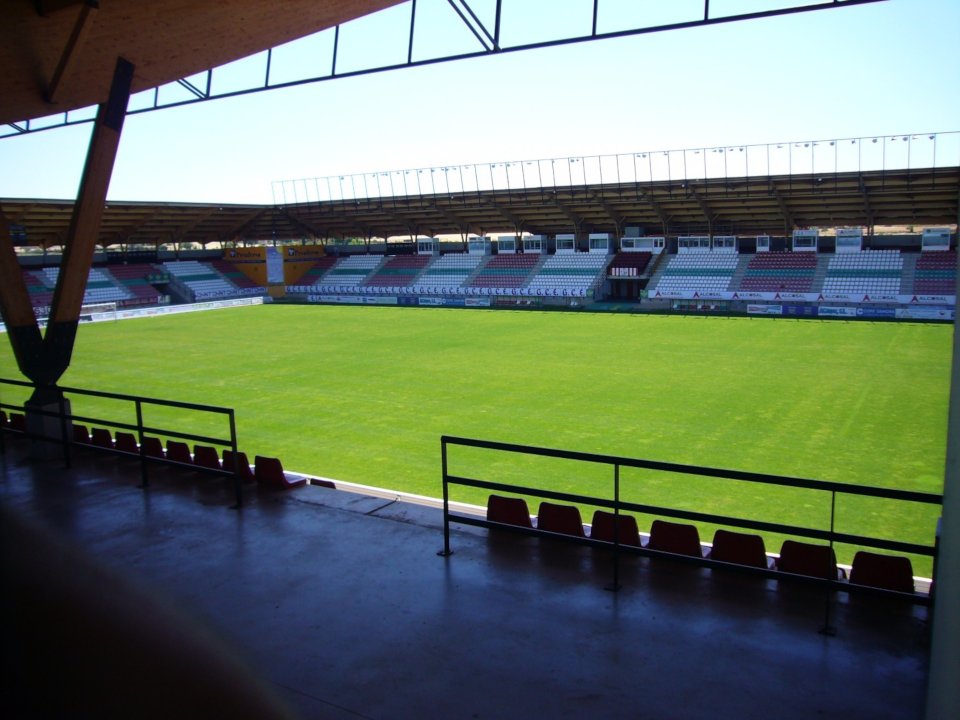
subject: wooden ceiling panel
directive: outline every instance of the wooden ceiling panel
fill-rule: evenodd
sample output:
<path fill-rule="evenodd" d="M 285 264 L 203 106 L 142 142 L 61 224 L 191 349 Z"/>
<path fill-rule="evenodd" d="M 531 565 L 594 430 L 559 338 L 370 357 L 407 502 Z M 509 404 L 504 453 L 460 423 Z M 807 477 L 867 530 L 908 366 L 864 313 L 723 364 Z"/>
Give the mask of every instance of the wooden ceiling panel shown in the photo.
<path fill-rule="evenodd" d="M 106 99 L 118 55 L 130 60 L 136 68 L 132 92 L 148 89 L 227 63 L 399 3 L 404 0 L 284 0 L 275 3 L 258 0 L 104 0 L 92 2 L 4 0 L 0 12 L 0 123 L 17 122 L 98 104 Z M 52 90 L 54 102 L 47 101 Z"/>

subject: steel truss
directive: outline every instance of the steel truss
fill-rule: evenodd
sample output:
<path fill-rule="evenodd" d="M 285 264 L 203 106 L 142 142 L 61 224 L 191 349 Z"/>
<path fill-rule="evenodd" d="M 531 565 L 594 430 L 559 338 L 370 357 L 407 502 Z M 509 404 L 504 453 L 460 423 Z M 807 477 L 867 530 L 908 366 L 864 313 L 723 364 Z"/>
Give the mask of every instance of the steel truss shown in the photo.
<path fill-rule="evenodd" d="M 259 67 L 250 71 L 249 83 L 226 90 L 217 90 L 217 78 L 228 66 L 210 69 L 167 85 L 139 93 L 131 99 L 127 114 L 136 114 L 208 101 L 344 78 L 460 60 L 602 40 L 715 25 L 881 2 L 886 0 L 825 0 L 746 13 L 722 15 L 711 14 L 710 0 L 703 0 L 703 13 L 684 21 L 618 29 L 604 32 L 598 30 L 603 0 L 594 0 L 589 27 L 577 34 L 545 40 L 508 45 L 501 42 L 504 35 L 503 19 L 505 6 L 519 4 L 523 0 L 495 0 L 492 23 L 482 20 L 474 8 L 478 0 L 445 0 L 473 38 L 471 47 L 458 52 L 434 55 L 416 45 L 417 29 L 424 24 L 417 0 L 409 0 L 409 33 L 406 43 L 406 60 L 346 71 L 337 70 L 341 56 L 341 25 L 323 31 L 316 36 L 332 36 L 332 51 L 328 58 L 318 58 L 314 64 L 304 69 L 304 77 L 279 81 L 271 77 L 274 56 L 279 48 L 272 48 L 253 56 Z M 95 109 L 84 108 L 46 117 L 0 126 L 0 139 L 56 128 L 93 122 Z M 342 26 L 348 28 L 365 19 L 360 18 Z M 418 58 L 417 51 L 428 55 Z M 380 13 L 396 10 L 391 8 Z"/>

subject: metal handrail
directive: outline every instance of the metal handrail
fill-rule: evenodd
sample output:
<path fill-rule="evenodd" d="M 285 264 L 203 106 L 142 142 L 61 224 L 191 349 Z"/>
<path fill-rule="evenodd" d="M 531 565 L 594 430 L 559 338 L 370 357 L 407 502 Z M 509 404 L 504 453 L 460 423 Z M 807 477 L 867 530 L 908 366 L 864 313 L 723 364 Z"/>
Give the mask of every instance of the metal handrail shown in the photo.
<path fill-rule="evenodd" d="M 200 466 L 190 466 L 199 471 L 234 477 L 236 507 L 242 506 L 242 484 L 237 465 L 237 444 L 235 414 L 234 409 L 225 407 L 127 394 L 70 387 L 57 387 L 61 392 L 58 412 L 31 408 L 30 413 L 60 419 L 60 438 L 42 434 L 26 433 L 27 437 L 57 444 L 63 446 L 65 466 L 69 467 L 71 463 L 70 449 L 74 442 L 67 432 L 67 423 L 80 422 L 133 431 L 137 433 L 140 452 L 142 487 L 149 487 L 147 468 L 149 462 L 179 464 L 174 461 L 145 455 L 144 440 L 145 435 L 158 435 L 227 447 L 233 451 L 234 467 L 217 470 Z M 185 432 L 170 428 L 156 427 L 143 423 L 143 406 L 166 407 L 225 416 L 228 423 L 228 437 L 209 436 Z M 125 422 L 69 413 L 65 409 L 65 399 L 67 395 L 85 396 L 133 403 L 136 416 L 136 423 Z M 26 388 L 37 388 L 36 384 L 28 381 L 0 378 L 0 384 Z M 0 409 L 5 409 L 27 412 L 25 405 L 0 402 Z M 10 429 L 0 424 L 0 453 L 6 452 L 2 437 Z M 127 454 L 111 449 L 92 445 L 86 446 L 100 451 Z"/>
<path fill-rule="evenodd" d="M 943 498 L 941 494 L 851 484 L 625 457 L 443 435 L 441 439 L 444 527 L 444 547 L 440 555 L 451 555 L 449 527 L 451 522 L 491 528 L 506 528 L 533 535 L 555 535 L 545 531 L 518 528 L 449 511 L 449 485 L 460 485 L 611 509 L 617 517 L 622 511 L 631 511 L 826 541 L 832 550 L 836 543 L 908 553 L 932 557 L 936 564 L 937 544 L 926 545 L 839 532 L 835 529 L 837 495 L 872 497 L 942 506 Z M 636 468 L 687 475 L 743 481 L 829 493 L 830 503 L 829 529 L 813 528 L 624 501 L 620 499 L 620 468 Z M 449 473 L 448 446 L 458 446 L 568 460 L 610 466 L 613 471 L 611 492 L 606 498 L 465 477 Z M 918 604 L 930 604 L 930 595 L 907 594 L 824 579 L 795 576 L 803 580 L 822 585 L 830 589 L 903 596 Z M 586 538 L 559 536 L 582 544 L 612 546 L 614 550 L 614 577 L 612 587 L 619 588 L 619 553 L 623 551 L 649 556 L 674 555 L 659 551 Z M 709 566 L 735 567 L 751 573 L 782 578 L 782 571 L 742 567 L 706 558 L 678 558 L 684 561 Z"/>

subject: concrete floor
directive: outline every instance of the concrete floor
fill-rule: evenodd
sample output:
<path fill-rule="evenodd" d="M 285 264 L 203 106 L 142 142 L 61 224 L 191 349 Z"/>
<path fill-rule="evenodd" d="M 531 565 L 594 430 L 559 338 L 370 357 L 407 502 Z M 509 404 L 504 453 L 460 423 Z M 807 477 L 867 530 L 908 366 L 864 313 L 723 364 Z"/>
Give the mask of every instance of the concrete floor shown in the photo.
<path fill-rule="evenodd" d="M 182 471 L 156 470 L 149 489 L 141 491 L 136 461 L 85 454 L 67 471 L 59 463 L 27 461 L 23 442 L 7 439 L 7 454 L 0 459 L 0 504 L 9 518 L 49 537 L 52 555 L 80 558 L 62 564 L 71 567 L 95 566 L 80 576 L 80 593 L 90 592 L 97 603 L 130 593 L 134 631 L 124 630 L 124 610 L 109 615 L 122 630 L 97 634 L 101 655 L 57 663 L 56 630 L 16 630 L 25 610 L 5 609 L 8 665 L 32 667 L 10 653 L 34 653 L 33 662 L 57 671 L 7 681 L 5 706 L 18 706 L 23 717 L 62 712 L 80 717 L 112 715 L 78 693 L 64 698 L 60 677 L 129 688 L 116 702 L 114 716 L 145 715 L 155 696 L 181 701 L 180 717 L 209 715 L 187 689 L 200 676 L 201 693 L 241 687 L 304 718 L 843 718 L 922 718 L 927 662 L 927 610 L 838 595 L 830 605 L 836 637 L 820 635 L 826 605 L 823 590 L 645 558 L 629 557 L 622 567 L 620 593 L 609 593 L 610 563 L 604 551 L 521 536 L 492 536 L 485 530 L 454 525 L 450 558 L 436 556 L 442 545 L 442 516 L 435 508 L 315 486 L 280 494 L 249 490 L 243 510 L 231 510 L 232 490 L 224 481 Z M 161 690 L 102 677 L 160 677 L 149 666 L 169 652 L 187 679 L 166 682 Z M 12 559 L 46 567 L 44 541 L 12 539 L 0 548 L 7 569 Z M 222 668 L 189 670 L 191 660 L 204 657 L 207 634 L 215 648 L 206 667 L 228 657 L 225 684 L 202 679 L 220 677 Z M 89 625 L 77 602 L 56 601 L 57 612 L 77 616 L 73 625 Z M 151 630 L 164 637 L 135 640 L 134 661 L 114 647 Z M 245 706 L 252 716 L 267 716 L 253 701 L 234 696 L 222 701 Z M 164 609 L 153 611 L 154 604 L 171 610 L 174 630 L 163 630 Z M 15 570 L 6 572 L 6 587 L 20 588 Z M 58 599 L 73 591 L 53 590 Z"/>

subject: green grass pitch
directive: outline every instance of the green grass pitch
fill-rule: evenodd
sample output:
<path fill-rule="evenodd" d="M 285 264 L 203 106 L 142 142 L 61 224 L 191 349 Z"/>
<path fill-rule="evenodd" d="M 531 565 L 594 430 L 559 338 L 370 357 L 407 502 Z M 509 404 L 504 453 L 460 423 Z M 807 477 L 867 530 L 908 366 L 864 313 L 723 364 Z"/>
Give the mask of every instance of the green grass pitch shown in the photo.
<path fill-rule="evenodd" d="M 81 326 L 67 385 L 235 407 L 240 445 L 249 454 L 279 455 L 287 469 L 433 496 L 441 495 L 439 437 L 443 434 L 836 481 L 940 492 L 943 479 L 952 328 L 948 325 L 511 311 L 278 305 L 235 309 Z M 626 469 L 622 475 L 624 500 L 823 527 L 828 520 L 829 498 L 807 492 L 695 477 L 661 477 Z M 610 494 L 610 471 L 570 463 L 453 449 L 451 472 L 572 492 Z M 858 501 L 838 505 L 838 529 L 931 543 L 936 510 L 881 501 Z M 7 342 L 0 343 L 0 377 L 19 377 Z M 456 487 L 452 499 L 483 503 L 483 494 Z M 75 403 L 74 413 L 113 410 Z M 189 429 L 222 433 L 223 425 Z M 701 536 L 709 540 L 713 528 L 701 527 Z M 16 394 L 0 387 L 6 402 Z"/>

